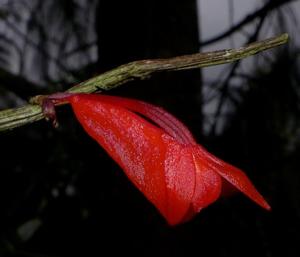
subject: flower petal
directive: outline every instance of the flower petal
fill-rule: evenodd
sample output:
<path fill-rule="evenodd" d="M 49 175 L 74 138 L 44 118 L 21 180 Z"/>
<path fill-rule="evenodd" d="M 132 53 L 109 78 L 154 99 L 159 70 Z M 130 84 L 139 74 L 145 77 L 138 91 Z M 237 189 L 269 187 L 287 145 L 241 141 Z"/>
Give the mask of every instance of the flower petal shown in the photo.
<path fill-rule="evenodd" d="M 156 127 L 136 114 L 121 107 L 101 100 L 97 95 L 89 95 L 77 94 L 68 98 L 79 121 L 90 136 L 96 140 L 121 167 L 129 178 L 139 189 L 158 209 L 167 220 L 169 224 L 174 225 L 180 222 L 188 210 L 194 191 L 194 170 L 190 166 L 192 167 L 192 157 L 184 152 L 185 147 L 177 142 L 160 128 Z"/>
<path fill-rule="evenodd" d="M 195 145 L 197 144 L 193 136 L 187 127 L 175 117 L 171 114 L 161 108 L 145 102 L 138 100 L 131 99 L 113 96 L 103 95 L 99 95 L 99 99 L 103 101 L 108 102 L 112 104 L 121 106 L 129 110 L 133 111 L 142 115 L 146 117 L 155 123 L 159 126 L 168 134 L 174 138 L 177 142 L 189 145 Z"/>
<path fill-rule="evenodd" d="M 170 225 L 174 225 L 183 222 L 186 215 L 190 207 L 194 193 L 196 185 L 195 184 L 195 175 L 196 173 L 193 156 L 192 152 L 189 147 L 184 147 L 184 146 L 173 141 L 168 143 L 168 150 L 166 155 L 165 168 L 166 181 L 167 191 L 167 220 Z"/>
<path fill-rule="evenodd" d="M 207 159 L 203 158 L 199 150 L 199 146 L 191 148 L 193 151 L 194 163 L 196 171 L 196 185 L 192 202 L 193 202 L 193 207 L 195 212 L 199 212 L 202 208 L 206 207 L 218 199 L 221 193 L 222 185 L 222 180 L 219 174 L 211 167 L 207 161 Z"/>
<path fill-rule="evenodd" d="M 193 159 L 193 169 L 195 173 L 195 186 L 190 206 L 185 216 L 182 220 L 182 222 L 188 221 L 192 218 L 203 209 L 218 199 L 221 193 L 222 187 L 222 179 L 216 171 L 208 165 L 207 160 L 203 159 L 199 151 L 199 147 L 192 147 L 185 148 L 191 155 Z"/>
<path fill-rule="evenodd" d="M 204 160 L 205 158 L 212 168 L 214 168 L 217 173 L 242 192 L 252 200 L 265 209 L 270 210 L 271 208 L 270 206 L 262 196 L 256 189 L 244 172 L 237 168 L 219 159 L 200 146 L 199 147 L 200 151 L 199 152 L 202 156 Z"/>

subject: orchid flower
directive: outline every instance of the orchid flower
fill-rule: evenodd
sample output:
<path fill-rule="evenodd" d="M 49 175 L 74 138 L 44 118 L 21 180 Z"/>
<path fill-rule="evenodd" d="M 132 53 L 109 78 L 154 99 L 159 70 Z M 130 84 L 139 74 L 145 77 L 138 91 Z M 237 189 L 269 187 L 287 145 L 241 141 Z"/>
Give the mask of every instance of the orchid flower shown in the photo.
<path fill-rule="evenodd" d="M 121 168 L 132 182 L 158 210 L 170 225 L 175 225 L 187 221 L 193 217 L 201 210 L 217 200 L 220 196 L 223 182 L 226 181 L 243 193 L 256 203 L 269 211 L 270 207 L 253 185 L 243 171 L 221 160 L 210 153 L 203 147 L 197 143 L 188 128 L 169 113 L 159 107 L 141 101 L 125 98 L 104 95 L 72 94 L 56 94 L 48 97 L 48 101 L 54 103 L 69 102 L 72 107 L 77 118 L 87 133 L 100 144 Z"/>

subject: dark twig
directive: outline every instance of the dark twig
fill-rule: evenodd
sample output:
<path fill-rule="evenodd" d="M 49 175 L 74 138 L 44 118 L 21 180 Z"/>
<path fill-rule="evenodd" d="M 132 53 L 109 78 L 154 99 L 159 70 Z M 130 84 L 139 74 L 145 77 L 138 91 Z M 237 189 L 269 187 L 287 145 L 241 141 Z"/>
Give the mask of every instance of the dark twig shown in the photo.
<path fill-rule="evenodd" d="M 231 35 L 242 28 L 243 27 L 247 25 L 253 21 L 258 18 L 261 18 L 265 16 L 270 12 L 287 3 L 289 3 L 294 1 L 296 0 L 270 0 L 261 8 L 255 11 L 247 16 L 239 22 L 233 26 L 232 26 L 227 30 L 218 35 L 200 43 L 200 47 L 201 47 L 214 43 L 227 37 Z"/>

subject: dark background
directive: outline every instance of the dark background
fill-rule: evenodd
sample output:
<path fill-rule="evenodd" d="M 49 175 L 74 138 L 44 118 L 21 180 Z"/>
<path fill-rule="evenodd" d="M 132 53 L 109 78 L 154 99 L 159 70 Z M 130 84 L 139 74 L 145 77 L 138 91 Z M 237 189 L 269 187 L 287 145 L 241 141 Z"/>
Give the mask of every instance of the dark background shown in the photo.
<path fill-rule="evenodd" d="M 130 182 L 119 168 L 107 155 L 83 130 L 68 107 L 60 108 L 58 112 L 60 124 L 59 129 L 53 129 L 49 123 L 42 121 L 0 134 L 0 256 L 99 256 L 103 255 L 156 256 L 252 256 L 299 256 L 300 187 L 299 163 L 300 151 L 299 50 L 292 40 L 287 46 L 254 58 L 255 72 L 245 73 L 240 68 L 242 62 L 226 66 L 228 76 L 211 85 L 216 93 L 214 99 L 210 99 L 203 89 L 205 83 L 199 70 L 158 74 L 146 81 L 131 82 L 108 93 L 142 99 L 162 106 L 186 123 L 195 135 L 198 141 L 217 156 L 243 169 L 272 206 L 272 212 L 266 212 L 242 195 L 221 199 L 198 214 L 191 222 L 170 228 L 156 210 Z M 139 1 L 135 0 L 119 1 L 98 0 L 66 1 L 12 1 L 4 1 L 0 7 L 0 100 L 2 109 L 23 104 L 30 96 L 67 89 L 70 85 L 127 62 L 140 59 L 169 57 L 198 52 L 203 43 L 199 37 L 196 4 L 194 0 L 176 1 Z M 209 43 L 217 42 L 235 33 L 240 33 L 244 26 L 253 25 L 253 33 L 247 34 L 247 43 L 265 37 L 261 30 L 271 14 L 283 20 L 292 14 L 283 10 L 291 1 L 264 1 L 262 8 L 241 20 L 240 26 L 233 26 L 228 32 Z M 211 100 L 216 101 L 216 111 L 209 117 L 203 113 L 203 106 Z M 275 32 L 287 31 L 287 26 L 277 27 Z M 218 132 L 217 123 L 222 121 L 223 129 Z M 211 122 L 208 130 L 203 129 L 205 122 Z"/>

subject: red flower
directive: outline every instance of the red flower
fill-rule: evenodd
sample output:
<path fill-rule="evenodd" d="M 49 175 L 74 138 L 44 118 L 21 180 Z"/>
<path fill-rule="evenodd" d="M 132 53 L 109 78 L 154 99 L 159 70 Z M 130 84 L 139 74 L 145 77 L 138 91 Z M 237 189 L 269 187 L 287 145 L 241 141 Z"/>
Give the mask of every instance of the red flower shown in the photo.
<path fill-rule="evenodd" d="M 96 140 L 121 167 L 128 177 L 150 202 L 154 204 L 170 225 L 174 225 L 183 222 L 192 217 L 202 209 L 215 201 L 220 196 L 224 179 L 238 189 L 259 205 L 268 210 L 271 208 L 258 192 L 245 174 L 240 170 L 212 155 L 196 142 L 189 130 L 173 116 L 162 109 L 147 103 L 135 100 L 117 97 L 101 95 L 73 94 L 49 96 L 50 100 L 56 102 L 69 101 L 79 121 L 90 136 Z"/>

